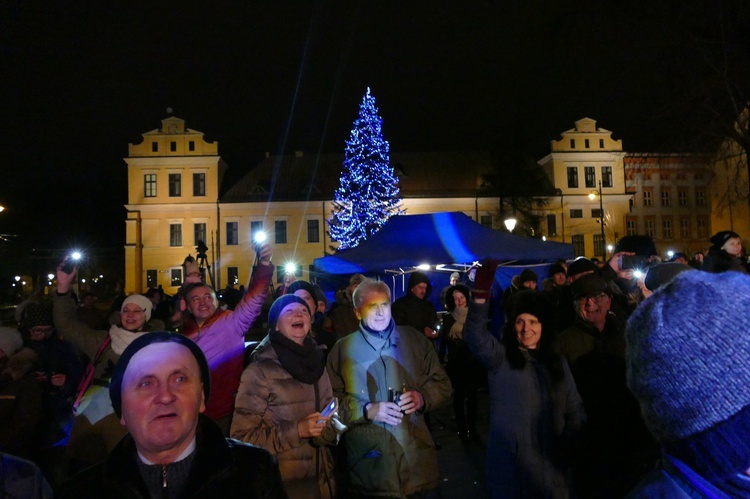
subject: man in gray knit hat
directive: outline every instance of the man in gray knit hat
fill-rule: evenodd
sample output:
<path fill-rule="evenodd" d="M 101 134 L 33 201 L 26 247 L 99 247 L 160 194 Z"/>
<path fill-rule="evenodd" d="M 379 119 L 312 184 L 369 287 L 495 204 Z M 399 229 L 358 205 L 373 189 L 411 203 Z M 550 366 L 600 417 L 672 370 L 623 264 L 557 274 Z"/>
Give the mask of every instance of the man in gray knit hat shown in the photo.
<path fill-rule="evenodd" d="M 747 301 L 750 296 L 750 277 L 740 273 L 711 274 L 703 272 L 682 272 L 641 304 L 630 319 L 627 328 L 627 378 L 629 387 L 638 400 L 647 426 L 662 447 L 661 468 L 650 475 L 630 494 L 634 497 L 750 497 L 750 390 L 750 336 L 750 316 L 747 311 Z"/>

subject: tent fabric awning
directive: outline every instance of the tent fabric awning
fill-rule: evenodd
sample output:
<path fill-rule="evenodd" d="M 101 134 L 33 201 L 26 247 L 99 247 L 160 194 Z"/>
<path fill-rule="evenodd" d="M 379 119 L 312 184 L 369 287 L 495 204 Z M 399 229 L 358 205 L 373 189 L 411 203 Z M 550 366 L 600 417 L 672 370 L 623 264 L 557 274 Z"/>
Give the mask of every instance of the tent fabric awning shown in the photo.
<path fill-rule="evenodd" d="M 320 271 L 332 274 L 347 274 L 373 272 L 380 272 L 384 270 L 409 268 L 424 264 L 432 265 L 469 264 L 491 257 L 503 262 L 512 262 L 522 264 L 539 263 L 574 258 L 573 245 L 517 236 L 483 227 L 461 211 L 417 215 L 398 215 L 390 218 L 381 230 L 356 247 L 328 256 L 316 259 L 313 264 Z"/>

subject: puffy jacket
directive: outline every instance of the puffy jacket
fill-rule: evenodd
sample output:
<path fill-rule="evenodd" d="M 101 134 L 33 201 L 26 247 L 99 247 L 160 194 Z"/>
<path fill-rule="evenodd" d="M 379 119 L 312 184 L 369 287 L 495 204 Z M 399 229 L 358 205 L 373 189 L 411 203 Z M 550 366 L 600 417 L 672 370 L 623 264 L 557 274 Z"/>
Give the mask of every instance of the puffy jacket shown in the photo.
<path fill-rule="evenodd" d="M 316 407 L 315 395 L 316 387 L 296 380 L 282 366 L 267 335 L 252 354 L 250 363 L 243 372 L 237 396 L 230 434 L 233 438 L 265 448 L 277 457 L 282 478 L 285 482 L 317 476 L 322 497 L 333 497 L 333 463 L 331 454 L 326 445 L 336 442 L 336 434 L 332 430 L 323 433 L 323 439 L 300 439 L 297 423 L 310 414 L 320 411 L 334 397 L 328 375 L 325 371 L 317 382 L 318 402 Z"/>
<path fill-rule="evenodd" d="M 268 293 L 269 284 L 274 271 L 274 265 L 261 265 L 256 267 L 246 293 L 233 311 L 225 310 L 218 310 L 200 326 L 191 316 L 186 320 L 182 332 L 200 346 L 208 361 L 211 377 L 211 396 L 207 404 L 205 414 L 215 420 L 232 414 L 236 395 L 243 369 L 245 334 L 260 314 Z"/>

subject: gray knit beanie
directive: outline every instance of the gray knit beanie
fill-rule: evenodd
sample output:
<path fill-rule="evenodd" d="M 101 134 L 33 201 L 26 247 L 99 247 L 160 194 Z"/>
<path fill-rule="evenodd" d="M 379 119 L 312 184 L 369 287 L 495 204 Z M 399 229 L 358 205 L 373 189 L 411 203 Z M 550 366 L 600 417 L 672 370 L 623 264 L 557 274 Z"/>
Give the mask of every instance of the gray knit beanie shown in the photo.
<path fill-rule="evenodd" d="M 750 315 L 747 308 L 750 297 L 750 276 L 738 273 L 713 274 L 696 271 L 681 273 L 646 300 L 635 311 L 627 324 L 627 384 L 638 400 L 647 426 L 666 451 L 682 460 L 709 481 L 719 480 L 750 468 L 750 335 Z"/>

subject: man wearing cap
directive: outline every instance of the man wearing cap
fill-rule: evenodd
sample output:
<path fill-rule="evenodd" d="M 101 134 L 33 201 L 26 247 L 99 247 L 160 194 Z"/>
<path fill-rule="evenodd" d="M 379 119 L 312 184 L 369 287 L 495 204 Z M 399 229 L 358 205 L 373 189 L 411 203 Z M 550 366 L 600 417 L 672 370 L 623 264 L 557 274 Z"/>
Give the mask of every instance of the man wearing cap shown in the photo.
<path fill-rule="evenodd" d="M 571 286 L 577 317 L 575 323 L 560 334 L 558 346 L 559 352 L 567 359 L 588 417 L 588 427 L 581 454 L 581 462 L 577 468 L 577 488 L 580 496 L 613 497 L 621 496 L 646 471 L 644 458 L 653 448 L 653 443 L 640 419 L 637 404 L 625 385 L 625 347 L 624 322 L 611 312 L 611 289 L 603 279 L 590 273 L 574 281 Z"/>
<path fill-rule="evenodd" d="M 76 274 L 76 269 L 69 274 L 57 267 L 57 289 L 53 296 L 53 317 L 55 326 L 64 338 L 74 344 L 91 361 L 78 388 L 74 405 L 76 413 L 67 450 L 71 469 L 75 471 L 100 461 L 126 432 L 115 419 L 107 392 L 114 367 L 127 346 L 137 338 L 152 329 L 151 319 L 152 301 L 141 294 L 129 295 L 123 302 L 120 309 L 120 320 L 108 330 L 94 330 L 76 319 L 76 304 L 70 293 L 71 284 Z"/>
<path fill-rule="evenodd" d="M 265 243 L 259 250 L 259 263 L 255 268 L 247 292 L 233 311 L 219 309 L 216 291 L 207 284 L 200 282 L 191 284 L 185 288 L 184 295 L 187 305 L 187 316 L 180 332 L 197 343 L 203 351 L 209 363 L 214 394 L 206 407 L 206 415 L 218 423 L 225 435 L 229 434 L 236 395 L 243 369 L 245 334 L 260 315 L 268 294 L 269 285 L 275 268 L 271 263 L 272 248 Z"/>
<path fill-rule="evenodd" d="M 732 271 L 721 276 L 702 272 L 683 272 L 657 291 L 636 310 L 627 325 L 627 383 L 639 402 L 646 424 L 662 447 L 661 465 L 632 492 L 629 497 L 710 498 L 750 497 L 750 396 L 747 388 L 750 383 L 750 342 L 746 334 L 728 334 L 728 330 L 745 333 L 750 327 L 750 317 L 747 313 L 747 298 L 750 294 L 750 277 Z M 705 309 L 712 311 L 706 318 Z"/>
<path fill-rule="evenodd" d="M 409 277 L 407 294 L 394 301 L 392 308 L 392 315 L 397 325 L 411 326 L 431 340 L 436 340 L 439 332 L 434 330 L 437 319 L 437 312 L 434 306 L 428 299 L 432 289 L 430 281 L 426 274 L 419 272 L 414 272 Z"/>
<path fill-rule="evenodd" d="M 109 389 L 112 406 L 121 423 L 129 432 L 108 455 L 105 461 L 71 478 L 56 496 L 81 498 L 106 497 L 112 498 L 181 497 L 269 498 L 286 497 L 276 461 L 267 451 L 251 445 L 225 439 L 216 424 L 201 414 L 204 410 L 210 393 L 209 367 L 201 349 L 193 342 L 180 334 L 165 332 L 155 332 L 140 337 L 129 345 L 115 368 Z"/>

